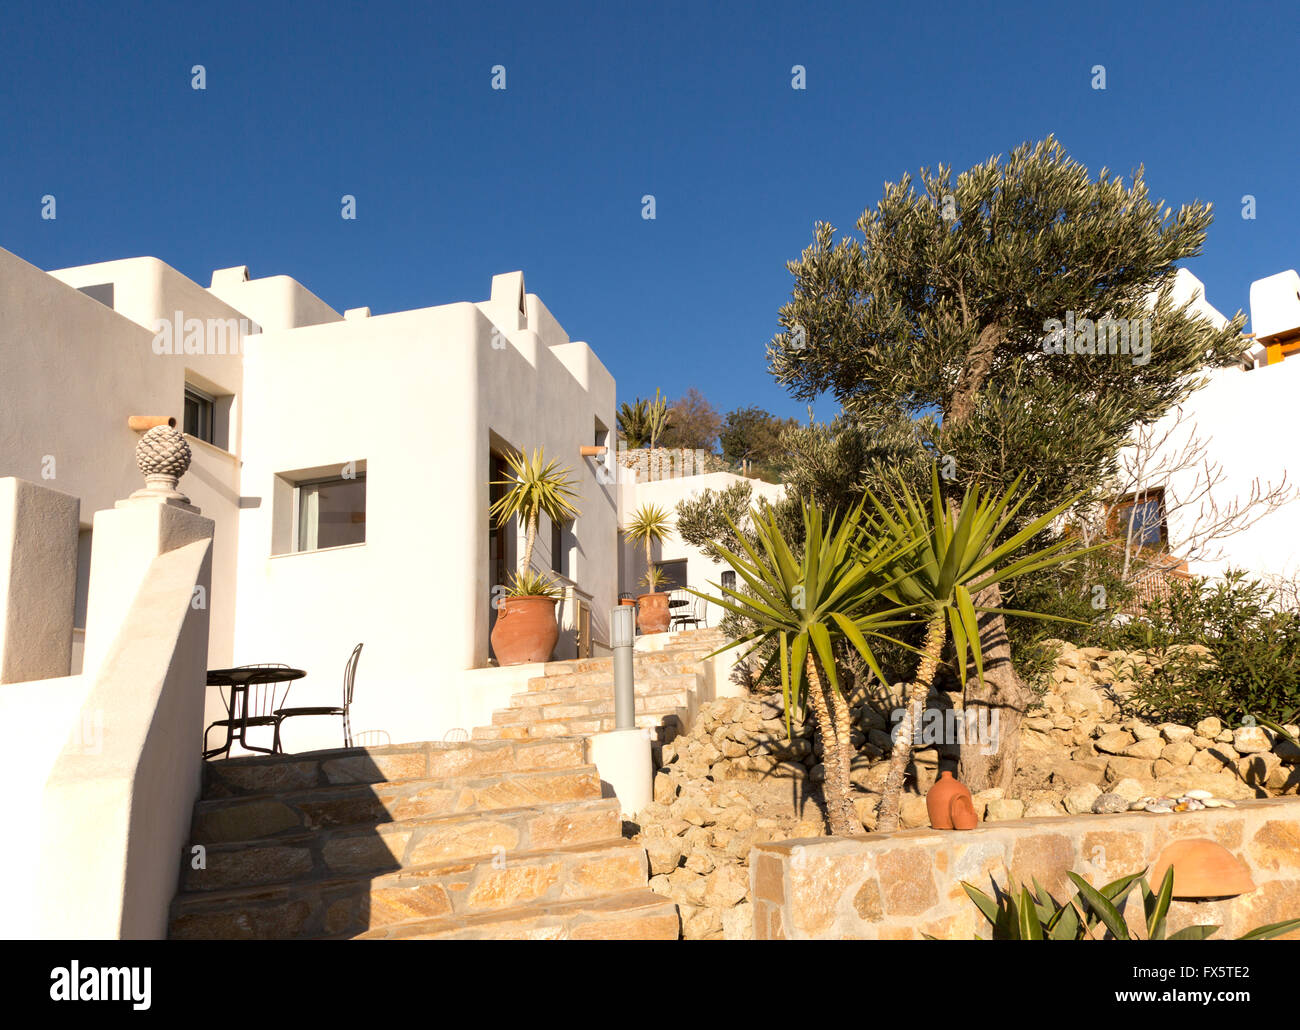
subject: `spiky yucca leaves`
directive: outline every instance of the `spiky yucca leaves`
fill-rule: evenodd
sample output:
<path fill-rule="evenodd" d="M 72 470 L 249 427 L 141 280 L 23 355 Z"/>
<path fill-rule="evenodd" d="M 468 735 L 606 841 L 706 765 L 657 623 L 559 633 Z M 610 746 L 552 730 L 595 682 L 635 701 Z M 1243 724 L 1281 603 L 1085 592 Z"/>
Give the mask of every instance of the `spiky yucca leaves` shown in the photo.
<path fill-rule="evenodd" d="M 549 575 L 532 570 L 525 570 L 513 576 L 507 588 L 506 596 L 515 597 L 545 597 L 557 599 L 562 595 L 561 589 Z"/>
<path fill-rule="evenodd" d="M 629 448 L 654 447 L 666 429 L 669 421 L 668 401 L 657 388 L 654 401 L 638 398 L 631 404 L 625 402 L 621 405 L 617 415 L 618 426 Z"/>
<path fill-rule="evenodd" d="M 662 543 L 672 530 L 672 523 L 668 511 L 657 505 L 645 503 L 634 512 L 624 528 L 624 534 L 630 540 L 641 543 L 644 548 L 647 576 L 653 565 L 652 545 L 656 543 Z M 651 592 L 657 592 L 658 582 L 651 586 Z"/>
<path fill-rule="evenodd" d="M 526 527 L 525 547 L 519 563 L 518 572 L 521 577 L 530 571 L 532 554 L 536 538 L 539 514 L 543 513 L 554 522 L 566 522 L 581 514 L 574 502 L 580 498 L 573 488 L 578 484 L 569 476 L 569 471 L 554 460 L 546 461 L 542 448 L 538 448 L 531 457 L 506 453 L 505 458 L 513 478 L 495 482 L 491 485 L 507 487 L 506 493 L 490 507 L 490 515 L 502 527 L 515 515 Z"/>
<path fill-rule="evenodd" d="M 850 766 L 853 751 L 847 699 L 842 695 L 833 651 L 838 641 L 847 641 L 883 679 L 870 640 L 893 639 L 885 631 L 907 624 L 897 608 L 891 608 L 882 591 L 889 585 L 887 571 L 918 543 L 903 532 L 875 541 L 864 538 L 861 505 L 842 517 L 824 516 L 816 502 L 806 502 L 803 507 L 803 550 L 797 555 L 783 533 L 777 515 L 768 508 L 751 510 L 753 543 L 731 526 L 744 554 L 717 547 L 719 555 L 733 568 L 748 591 L 711 584 L 721 595 L 692 592 L 747 620 L 755 629 L 726 646 L 751 645 L 747 654 L 766 644 L 775 644 L 772 662 L 779 662 L 788 733 L 807 700 L 822 741 L 826 774 L 823 790 L 831 831 L 839 836 L 858 833 L 862 830 L 851 801 Z"/>
<path fill-rule="evenodd" d="M 1169 867 L 1157 892 L 1152 890 L 1144 869 L 1099 888 L 1094 887 L 1076 873 L 1067 873 L 1078 892 L 1065 903 L 1058 902 L 1034 879 L 1034 890 L 1022 886 L 1019 899 L 1012 893 L 1000 893 L 996 899 L 963 880 L 962 888 L 990 923 L 994 940 L 1103 940 L 1108 931 L 1114 940 L 1206 940 L 1220 928 L 1214 925 L 1190 925 L 1172 933 L 1167 932 L 1167 916 L 1173 897 L 1174 869 Z M 1133 932 L 1122 914 L 1123 902 L 1136 886 L 1142 895 L 1145 936 Z M 1300 928 L 1300 918 L 1259 926 L 1241 936 L 1238 940 L 1261 940 L 1270 939 Z"/>
<path fill-rule="evenodd" d="M 980 615 L 991 613 L 1057 620 L 1055 616 L 1003 608 L 978 608 L 972 598 L 984 588 L 1076 558 L 1083 552 L 1065 538 L 1024 555 L 1019 552 L 1078 499 L 1071 498 L 1016 531 L 1017 517 L 1032 491 L 1020 491 L 1020 477 L 1000 495 L 970 486 L 958 508 L 944 502 L 936 465 L 931 468 L 931 495 L 927 503 L 901 479 L 886 501 L 867 495 L 877 514 L 872 528 L 887 542 L 912 545 L 893 560 L 888 583 L 881 591 L 895 607 L 926 622 L 922 656 L 897 729 L 876 829 L 884 833 L 897 829 L 900 800 L 906 768 L 911 757 L 914 732 L 934 680 L 949 631 L 953 639 L 958 674 L 964 687 L 969 655 L 981 680 L 985 674 Z"/>

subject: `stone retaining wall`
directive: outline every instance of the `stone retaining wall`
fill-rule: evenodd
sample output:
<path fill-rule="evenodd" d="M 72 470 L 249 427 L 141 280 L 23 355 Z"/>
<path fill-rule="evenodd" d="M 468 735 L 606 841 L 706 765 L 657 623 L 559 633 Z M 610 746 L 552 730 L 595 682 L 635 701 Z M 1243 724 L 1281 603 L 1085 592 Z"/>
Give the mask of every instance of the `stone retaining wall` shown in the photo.
<path fill-rule="evenodd" d="M 918 939 L 925 933 L 943 939 L 989 937 L 988 924 L 960 887 L 963 879 L 992 895 L 994 886 L 1031 884 L 1033 876 L 1059 901 L 1075 892 L 1065 873 L 1073 870 L 1098 887 L 1149 865 L 1170 841 L 1203 836 L 1221 843 L 1247 866 L 1258 889 L 1239 897 L 1217 901 L 1174 901 L 1167 921 L 1170 932 L 1190 924 L 1220 924 L 1216 939 L 1236 937 L 1259 925 L 1300 917 L 1300 799 L 1278 798 L 1238 803 L 1236 807 L 1163 815 L 1135 812 L 1113 815 L 1087 815 L 984 824 L 968 832 L 938 831 L 928 828 L 850 838 L 813 838 L 758 845 L 749 855 L 755 939 Z M 1140 926 L 1141 902 L 1134 894 L 1125 915 Z M 1300 940 L 1300 930 L 1287 936 Z"/>

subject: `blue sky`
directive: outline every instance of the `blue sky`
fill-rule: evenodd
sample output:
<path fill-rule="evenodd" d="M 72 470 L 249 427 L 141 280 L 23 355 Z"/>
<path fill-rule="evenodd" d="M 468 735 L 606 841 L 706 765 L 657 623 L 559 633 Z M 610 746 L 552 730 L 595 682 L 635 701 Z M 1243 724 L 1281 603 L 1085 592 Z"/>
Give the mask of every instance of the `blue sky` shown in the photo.
<path fill-rule="evenodd" d="M 1145 167 L 1152 192 L 1172 202 L 1213 201 L 1217 214 L 1203 256 L 1190 265 L 1225 314 L 1247 309 L 1250 281 L 1300 264 L 1300 128 L 1296 116 L 1299 9 L 1294 3 L 882 4 L 339 4 L 64 4 L 6 0 L 0 25 L 0 245 L 44 269 L 152 253 L 206 286 L 212 269 L 246 263 L 254 275 L 291 274 L 337 309 L 368 305 L 377 313 L 487 297 L 491 275 L 517 268 L 574 338 L 588 340 L 618 380 L 621 398 L 698 387 L 721 411 L 747 404 L 803 415 L 766 373 L 764 349 L 791 284 L 784 264 L 804 249 L 819 218 L 847 230 L 900 174 L 943 162 L 960 169 L 1052 132 L 1091 170 Z M 57 196 L 57 221 L 40 219 L 40 197 Z M 357 197 L 356 221 L 340 218 L 342 194 Z M 807 90 L 791 89 L 792 65 L 807 67 Z M 207 90 L 191 89 L 192 65 L 206 66 Z M 492 66 L 506 66 L 506 91 L 491 90 Z M 1107 90 L 1091 89 L 1093 65 L 1106 66 Z M 642 195 L 656 196 L 656 220 L 641 219 Z M 1256 219 L 1241 218 L 1243 194 L 1256 197 Z"/>

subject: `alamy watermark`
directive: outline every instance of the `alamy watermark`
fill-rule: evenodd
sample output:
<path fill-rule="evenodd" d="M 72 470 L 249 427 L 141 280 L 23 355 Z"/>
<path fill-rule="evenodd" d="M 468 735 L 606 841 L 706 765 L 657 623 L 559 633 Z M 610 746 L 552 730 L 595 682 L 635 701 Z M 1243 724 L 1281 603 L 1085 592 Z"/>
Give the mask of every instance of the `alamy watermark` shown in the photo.
<path fill-rule="evenodd" d="M 261 332 L 261 327 L 246 318 L 185 318 L 183 312 L 177 310 L 171 320 L 156 319 L 152 326 L 155 335 L 152 342 L 153 353 L 160 355 L 239 355 L 244 338 Z"/>
<path fill-rule="evenodd" d="M 1045 335 L 1042 345 L 1045 354 L 1132 355 L 1132 365 L 1144 365 L 1149 362 L 1152 348 L 1151 318 L 1131 319 L 1104 317 L 1097 321 L 1087 318 L 1076 318 L 1074 311 L 1067 311 L 1064 320 L 1049 318 L 1043 324 Z"/>
<path fill-rule="evenodd" d="M 919 702 L 913 704 L 911 724 L 914 750 L 943 745 L 988 755 L 998 752 L 1000 719 L 998 709 L 982 706 L 975 710 L 922 708 Z M 907 708 L 896 708 L 891 713 L 891 739 L 897 745 Z"/>

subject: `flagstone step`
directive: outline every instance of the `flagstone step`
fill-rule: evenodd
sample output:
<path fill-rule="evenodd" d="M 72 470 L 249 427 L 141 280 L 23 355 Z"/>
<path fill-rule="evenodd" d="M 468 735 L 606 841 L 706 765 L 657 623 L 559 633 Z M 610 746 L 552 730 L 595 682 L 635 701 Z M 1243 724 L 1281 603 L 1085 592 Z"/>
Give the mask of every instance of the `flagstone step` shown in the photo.
<path fill-rule="evenodd" d="M 614 698 L 614 687 L 612 679 L 599 684 L 560 687 L 546 690 L 531 690 L 511 696 L 509 703 L 510 708 L 519 708 L 571 703 L 600 702 Z M 697 690 L 699 685 L 698 677 L 692 675 L 688 677 L 676 677 L 637 682 L 634 687 L 635 696 L 639 698 L 675 694 L 685 697 Z"/>
<path fill-rule="evenodd" d="M 293 831 L 311 831 L 465 812 L 481 812 L 541 804 L 599 799 L 601 794 L 600 780 L 594 765 L 577 765 L 566 769 L 529 771 L 443 779 L 425 779 L 317 788 L 271 795 L 201 800 L 196 806 L 190 834 L 194 843 L 204 844 L 258 840 Z"/>
<path fill-rule="evenodd" d="M 194 870 L 187 862 L 183 871 L 183 888 L 187 891 L 211 891 L 328 879 L 345 875 L 378 874 L 435 863 L 601 842 L 620 837 L 621 815 L 618 800 L 611 798 L 415 818 L 369 826 L 349 826 L 331 830 L 293 832 L 284 835 L 206 845 L 204 868 Z"/>
<path fill-rule="evenodd" d="M 205 763 L 203 797 L 210 798 L 265 794 L 347 784 L 390 783 L 406 780 L 450 778 L 528 770 L 563 769 L 584 764 L 586 758 L 584 741 L 576 739 L 490 742 L 475 741 L 450 743 L 431 742 L 370 748 L 336 749 L 292 755 L 244 757 Z"/>
<path fill-rule="evenodd" d="M 599 903 L 600 897 L 646 889 L 648 864 L 644 850 L 633 841 L 620 840 L 553 848 L 543 851 L 428 864 L 379 875 L 363 875 L 284 885 L 181 894 L 172 909 L 171 936 L 177 939 L 286 939 L 356 935 L 412 920 L 469 916 L 523 906 L 576 902 L 576 908 Z"/>
<path fill-rule="evenodd" d="M 529 678 L 526 689 L 530 692 L 548 691 L 559 688 L 587 687 L 612 684 L 615 678 L 612 667 L 606 670 L 580 673 L 558 673 Z M 664 681 L 673 681 L 687 678 L 697 679 L 700 673 L 698 662 L 663 664 L 651 667 L 653 672 L 634 667 L 633 678 L 638 687 L 651 685 Z"/>
<path fill-rule="evenodd" d="M 584 719 L 602 715 L 612 715 L 615 711 L 615 701 L 612 692 L 604 698 L 586 700 L 572 699 L 550 703 L 515 706 L 495 711 L 492 718 L 493 725 L 519 725 L 551 720 Z M 690 707 L 692 699 L 691 691 L 685 688 L 634 696 L 635 713 L 640 714 L 665 714 Z"/>
<path fill-rule="evenodd" d="M 572 736 L 584 736 L 613 731 L 616 727 L 616 717 L 612 714 L 573 719 L 538 720 L 515 725 L 495 725 L 475 728 L 473 734 L 475 740 L 528 739 L 541 739 Z M 683 732 L 690 714 L 688 709 L 679 707 L 662 714 L 658 713 L 636 714 L 634 721 L 635 728 L 651 729 L 653 739 L 661 744 L 670 742 Z"/>
<path fill-rule="evenodd" d="M 597 899 L 518 907 L 497 912 L 469 917 L 436 918 L 401 923 L 360 934 L 358 940 L 678 940 L 680 932 L 680 919 L 675 903 L 646 889 L 610 895 Z"/>

